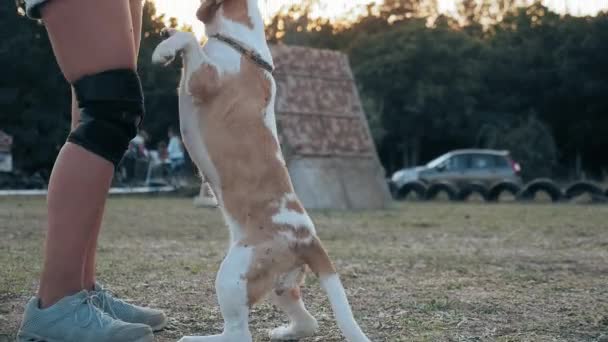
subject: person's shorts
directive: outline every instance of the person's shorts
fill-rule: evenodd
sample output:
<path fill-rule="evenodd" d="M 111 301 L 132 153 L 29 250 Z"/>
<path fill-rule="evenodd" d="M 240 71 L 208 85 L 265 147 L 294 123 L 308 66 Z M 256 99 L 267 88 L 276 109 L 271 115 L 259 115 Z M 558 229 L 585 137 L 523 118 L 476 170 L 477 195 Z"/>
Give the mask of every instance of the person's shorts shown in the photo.
<path fill-rule="evenodd" d="M 25 0 L 26 8 L 26 12 L 27 16 L 33 19 L 41 19 L 41 15 L 40 11 L 41 7 L 49 0 Z"/>

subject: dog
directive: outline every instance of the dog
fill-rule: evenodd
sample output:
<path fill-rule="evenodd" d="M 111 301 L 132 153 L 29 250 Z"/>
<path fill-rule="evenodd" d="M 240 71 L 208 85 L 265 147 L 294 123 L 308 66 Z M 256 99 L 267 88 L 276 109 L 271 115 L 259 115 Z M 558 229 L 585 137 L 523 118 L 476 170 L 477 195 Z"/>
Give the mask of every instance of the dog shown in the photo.
<path fill-rule="evenodd" d="M 273 303 L 289 316 L 290 324 L 270 331 L 271 340 L 295 340 L 314 335 L 318 329 L 318 322 L 306 309 L 301 298 L 300 288 L 308 266 L 319 278 L 321 287 L 327 294 L 339 327 L 348 342 L 365 342 L 369 341 L 353 317 L 343 286 L 333 265 L 316 233 L 314 225 L 295 193 L 278 140 L 274 109 L 276 92 L 276 85 L 272 75 L 273 61 L 265 36 L 263 20 L 256 0 L 203 0 L 196 15 L 205 25 L 209 39 L 201 49 L 193 33 L 165 30 L 168 38 L 159 44 L 153 54 L 153 63 L 168 64 L 181 52 L 183 67 L 179 91 L 180 128 L 185 145 L 193 160 L 210 183 L 230 231 L 230 245 L 229 250 L 218 272 L 215 285 L 221 312 L 225 322 L 223 333 L 219 335 L 182 337 L 181 342 L 252 342 L 248 321 L 250 308 L 269 294 Z"/>

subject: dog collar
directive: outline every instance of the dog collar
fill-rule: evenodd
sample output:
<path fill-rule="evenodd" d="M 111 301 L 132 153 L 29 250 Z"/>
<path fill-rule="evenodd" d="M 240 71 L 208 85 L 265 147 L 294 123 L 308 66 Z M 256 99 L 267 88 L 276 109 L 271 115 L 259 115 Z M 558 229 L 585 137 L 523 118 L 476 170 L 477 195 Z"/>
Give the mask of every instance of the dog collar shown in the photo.
<path fill-rule="evenodd" d="M 236 40 L 218 33 L 211 36 L 210 38 L 214 38 L 230 46 L 240 53 L 248 58 L 262 68 L 267 71 L 271 73 L 274 71 L 274 67 L 268 62 L 257 52 L 252 49 L 248 49 L 241 43 Z"/>

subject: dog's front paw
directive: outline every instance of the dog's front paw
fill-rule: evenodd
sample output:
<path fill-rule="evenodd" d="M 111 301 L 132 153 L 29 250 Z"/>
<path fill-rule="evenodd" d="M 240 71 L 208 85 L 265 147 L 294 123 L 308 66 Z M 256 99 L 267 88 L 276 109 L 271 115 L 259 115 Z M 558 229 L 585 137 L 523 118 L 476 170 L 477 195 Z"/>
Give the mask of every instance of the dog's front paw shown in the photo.
<path fill-rule="evenodd" d="M 163 28 L 160 33 L 161 37 L 166 39 L 158 45 L 153 53 L 152 60 L 153 63 L 167 65 L 171 63 L 175 58 L 176 52 L 174 47 L 173 49 L 173 44 L 168 39 L 175 35 L 179 31 L 172 28 Z"/>
<path fill-rule="evenodd" d="M 157 64 L 167 65 L 171 63 L 175 58 L 175 50 L 170 48 L 169 44 L 165 44 L 166 41 L 158 45 L 154 51 L 152 57 L 152 63 Z"/>

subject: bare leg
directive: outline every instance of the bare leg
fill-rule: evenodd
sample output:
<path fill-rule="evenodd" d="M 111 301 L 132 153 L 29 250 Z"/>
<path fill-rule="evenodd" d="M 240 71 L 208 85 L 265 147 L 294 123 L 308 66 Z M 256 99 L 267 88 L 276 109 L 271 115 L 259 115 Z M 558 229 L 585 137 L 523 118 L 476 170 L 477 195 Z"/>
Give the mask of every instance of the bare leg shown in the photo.
<path fill-rule="evenodd" d="M 314 335 L 318 329 L 318 324 L 316 320 L 306 309 L 302 300 L 299 286 L 283 292 L 279 295 L 273 292 L 271 299 L 274 304 L 286 313 L 290 320 L 290 324 L 273 329 L 270 334 L 271 340 L 296 340 Z"/>
<path fill-rule="evenodd" d="M 87 253 L 87 248 L 103 214 L 106 196 L 113 176 L 113 165 L 108 161 L 74 144 L 68 143 L 61 150 L 57 159 L 50 179 L 48 199 L 48 230 L 46 240 L 45 260 L 40 282 L 39 294 L 43 307 L 48 307 L 65 296 L 73 294 L 83 289 L 83 266 Z M 71 83 L 84 76 L 112 69 L 135 69 L 136 54 L 133 38 L 133 26 L 128 2 L 124 0 L 107 1 L 89 0 L 63 0 L 50 2 L 42 8 L 42 15 L 59 65 L 66 79 Z"/>
<path fill-rule="evenodd" d="M 87 246 L 86 257 L 83 267 L 83 289 L 93 289 L 95 282 L 95 278 L 96 268 L 95 259 L 97 247 L 97 243 L 102 219 L 102 215 L 99 216 L 97 224 L 94 226 L 94 230 L 91 234 L 91 238 Z M 139 50 L 141 38 L 142 16 L 143 5 L 142 0 L 129 0 L 129 4 L 132 24 L 133 28 L 133 37 L 135 53 L 137 55 Z M 74 93 L 72 91 L 72 129 L 75 128 L 80 118 L 80 112 L 76 104 Z"/>

